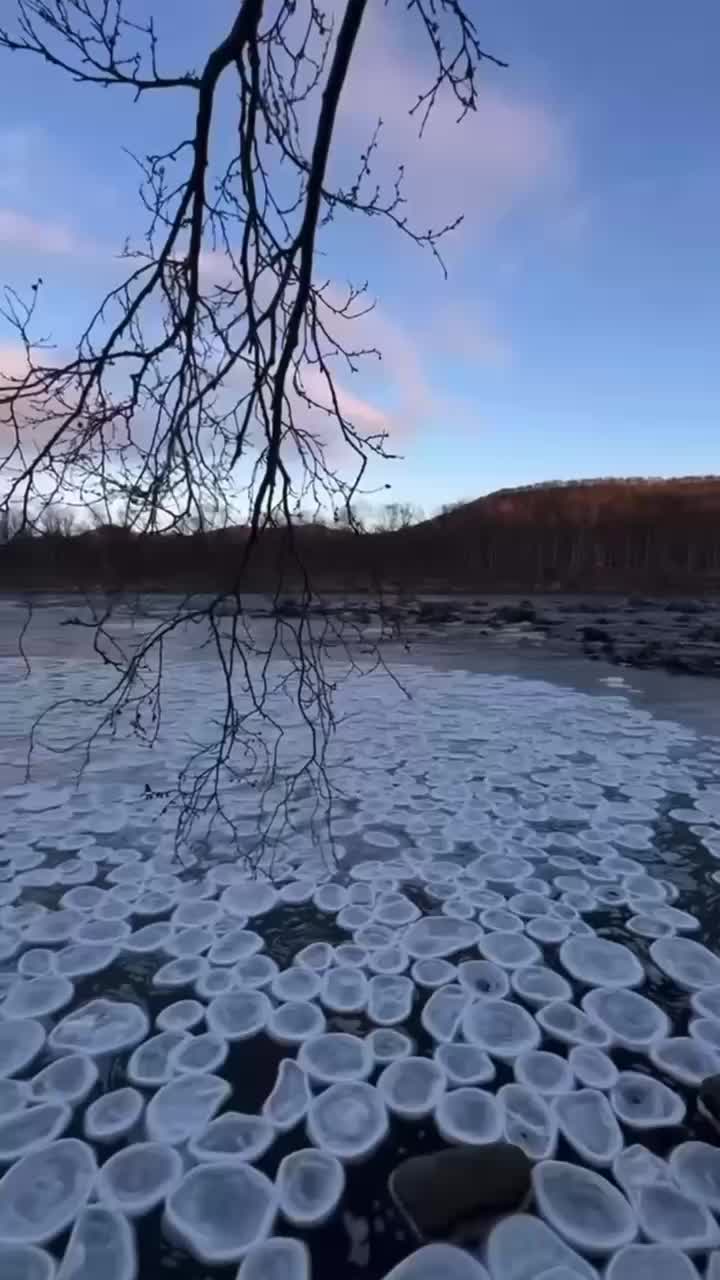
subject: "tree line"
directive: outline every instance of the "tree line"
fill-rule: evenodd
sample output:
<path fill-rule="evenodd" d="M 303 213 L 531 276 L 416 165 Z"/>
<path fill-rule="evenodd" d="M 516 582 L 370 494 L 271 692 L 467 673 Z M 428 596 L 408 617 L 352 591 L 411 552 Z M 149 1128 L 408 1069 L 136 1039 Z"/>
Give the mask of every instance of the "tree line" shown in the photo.
<path fill-rule="evenodd" d="M 500 491 L 475 501 L 447 506 L 429 520 L 409 504 L 389 504 L 373 512 L 321 518 L 299 513 L 291 528 L 283 522 L 267 526 L 247 565 L 246 590 L 291 590 L 297 582 L 310 580 L 316 590 L 368 590 L 381 584 L 385 589 L 418 590 L 715 590 L 720 588 L 720 477 L 694 477 L 672 480 L 610 480 L 543 485 Z M 71 510 L 49 508 L 33 531 L 0 530 L 0 589 L 113 589 L 225 590 L 233 578 L 250 536 L 247 526 L 215 528 L 202 521 L 193 528 L 151 534 L 134 532 L 130 525 L 104 522 L 96 516 L 89 527 Z"/>

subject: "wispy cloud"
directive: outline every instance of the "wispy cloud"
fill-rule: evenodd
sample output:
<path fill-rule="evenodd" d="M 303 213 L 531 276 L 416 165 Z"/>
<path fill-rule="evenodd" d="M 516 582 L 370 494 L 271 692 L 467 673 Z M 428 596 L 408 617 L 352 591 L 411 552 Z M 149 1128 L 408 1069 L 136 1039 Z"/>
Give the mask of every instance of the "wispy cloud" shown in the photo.
<path fill-rule="evenodd" d="M 432 63 L 400 43 L 401 27 L 394 27 L 384 6 L 377 6 L 367 21 L 343 98 L 340 126 L 355 144 L 365 141 L 380 117 L 383 122 L 380 147 L 372 176 L 389 179 L 399 164 L 405 165 L 405 191 L 424 228 L 428 218 L 445 222 L 463 210 L 472 231 L 491 226 L 517 206 L 557 185 L 566 186 L 572 169 L 571 150 L 565 126 L 547 105 L 521 90 L 506 71 L 481 69 L 478 109 L 458 124 L 458 106 L 451 94 L 441 94 L 421 138 L 417 137 L 421 119 L 409 111 L 432 81 Z"/>
<path fill-rule="evenodd" d="M 63 223 L 36 217 L 12 208 L 0 207 L 0 251 L 7 250 L 32 253 L 50 256 L 61 256 L 84 257 L 92 254 L 93 246 L 75 234 L 68 226 Z"/>

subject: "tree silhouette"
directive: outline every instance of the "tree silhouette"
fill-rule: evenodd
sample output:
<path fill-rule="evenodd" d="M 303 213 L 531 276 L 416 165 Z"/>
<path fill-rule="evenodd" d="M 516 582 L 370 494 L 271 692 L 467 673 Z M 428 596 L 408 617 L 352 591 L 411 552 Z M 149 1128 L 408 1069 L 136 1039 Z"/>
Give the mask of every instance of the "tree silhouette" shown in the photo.
<path fill-rule="evenodd" d="M 378 123 L 347 186 L 332 185 L 327 168 L 341 97 L 369 0 L 342 0 L 334 22 L 317 0 L 240 0 L 223 40 L 201 56 L 200 70 L 166 71 L 152 14 L 141 24 L 131 18 L 124 0 L 16 0 L 13 20 L 0 27 L 0 51 L 44 63 L 78 84 L 125 93 L 128 104 L 160 93 L 193 95 L 195 127 L 163 152 L 142 157 L 139 199 L 147 212 L 147 236 L 125 250 L 126 278 L 96 304 L 70 358 L 52 358 L 40 334 L 41 290 L 37 285 L 27 299 L 7 291 L 4 313 L 25 352 L 26 369 L 0 380 L 0 424 L 9 442 L 0 459 L 4 507 L 19 514 L 19 529 L 38 524 L 50 504 L 83 505 L 147 534 L 202 525 L 208 510 L 217 523 L 246 520 L 248 534 L 239 545 L 232 585 L 208 602 L 187 601 L 148 633 L 131 653 L 103 641 L 104 613 L 90 621 L 115 682 L 100 706 L 102 723 L 115 723 L 120 710 L 131 706 L 137 723 L 144 705 L 155 715 L 161 691 L 163 645 L 177 629 L 205 619 L 224 675 L 227 703 L 225 719 L 182 804 L 187 817 L 218 798 L 219 777 L 240 737 L 251 733 L 249 717 L 265 721 L 268 660 L 279 652 L 293 668 L 297 704 L 313 743 L 306 766 L 321 788 L 322 747 L 333 724 L 332 687 L 323 670 L 324 635 L 308 623 L 311 585 L 294 537 L 294 515 L 304 507 L 351 514 L 371 456 L 386 456 L 385 434 L 361 432 L 337 391 L 336 371 L 372 353 L 348 345 L 344 324 L 370 307 L 364 288 L 350 285 L 344 294 L 318 276 L 317 247 L 322 229 L 341 213 L 382 220 L 440 260 L 440 240 L 454 225 L 423 231 L 404 204 L 401 170 L 387 192 L 376 185 L 371 169 L 382 137 Z M 467 5 L 458 0 L 406 0 L 404 22 L 416 25 L 428 43 L 434 66 L 426 89 L 412 107 L 420 132 L 441 95 L 454 97 L 460 119 L 478 106 L 478 68 L 485 59 L 504 66 L 482 49 Z M 278 525 L 284 534 L 284 557 L 302 583 L 302 605 L 290 645 L 284 631 L 259 649 L 243 618 L 242 595 L 258 541 Z M 211 158 L 228 139 L 218 99 L 229 80 L 237 96 L 236 143 L 226 167 L 217 172 Z M 273 778 L 277 757 L 270 749 L 265 768 Z"/>

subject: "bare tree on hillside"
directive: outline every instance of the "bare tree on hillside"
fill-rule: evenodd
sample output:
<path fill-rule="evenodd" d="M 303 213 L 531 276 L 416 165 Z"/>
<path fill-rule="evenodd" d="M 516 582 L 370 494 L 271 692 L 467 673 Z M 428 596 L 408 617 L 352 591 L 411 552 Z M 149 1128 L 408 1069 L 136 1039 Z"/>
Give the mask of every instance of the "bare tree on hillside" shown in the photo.
<path fill-rule="evenodd" d="M 282 657 L 293 672 L 296 708 L 310 735 L 311 749 L 288 785 L 328 796 L 323 752 L 333 725 L 333 682 L 322 662 L 328 632 L 310 625 L 311 586 L 294 537 L 295 514 L 303 508 L 344 512 L 349 523 L 371 457 L 387 456 L 384 432 L 364 433 L 353 421 L 338 387 L 338 374 L 377 352 L 353 348 L 346 323 L 369 309 L 364 288 L 349 286 L 343 294 L 323 276 L 316 252 L 323 227 L 345 214 L 381 220 L 440 260 L 440 240 L 458 221 L 432 231 L 405 206 L 401 170 L 387 191 L 376 185 L 372 170 L 382 138 L 380 123 L 359 157 L 354 180 L 334 186 L 327 170 L 339 106 L 369 0 L 335 0 L 336 22 L 318 0 L 238 0 L 226 35 L 213 49 L 197 51 L 197 69 L 168 69 L 151 14 L 136 22 L 124 0 L 6 0 L 0 26 L 0 49 L 73 79 L 79 94 L 101 86 L 131 105 L 164 94 L 191 104 L 191 122 L 160 153 L 140 157 L 140 201 L 148 216 L 145 238 L 125 247 L 125 278 L 95 307 L 70 356 L 49 351 L 42 329 L 41 287 L 35 285 L 27 298 L 7 291 L 4 311 L 24 354 L 25 366 L 0 379 L 0 430 L 9 441 L 0 458 L 5 506 L 21 513 L 21 529 L 48 504 L 81 503 L 111 522 L 119 510 L 131 530 L 153 533 L 203 524 L 205 515 L 247 522 L 231 590 L 201 603 L 191 600 L 165 617 L 128 652 L 107 638 L 105 613 L 91 619 L 96 647 L 115 678 L 97 703 L 99 732 L 127 716 L 150 737 L 157 732 L 165 648 L 182 626 L 200 621 L 208 626 L 225 687 L 225 710 L 212 748 L 204 748 L 182 780 L 181 835 L 198 812 L 216 810 L 223 778 L 233 777 L 232 748 L 242 744 L 267 782 L 276 779 L 278 728 L 268 707 L 270 658 Z M 441 95 L 454 97 L 459 119 L 478 106 L 478 68 L 485 60 L 504 66 L 482 49 L 468 3 L 456 0 L 397 0 L 392 4 L 425 39 L 432 64 L 426 90 L 412 106 L 420 132 Z M 296 618 L 277 621 L 270 641 L 260 644 L 251 633 L 242 610 L 247 571 L 260 537 L 281 528 L 283 566 L 301 587 L 302 606 Z M 218 97 L 229 82 L 235 91 L 236 111 L 231 158 L 219 168 L 215 159 L 230 140 Z"/>

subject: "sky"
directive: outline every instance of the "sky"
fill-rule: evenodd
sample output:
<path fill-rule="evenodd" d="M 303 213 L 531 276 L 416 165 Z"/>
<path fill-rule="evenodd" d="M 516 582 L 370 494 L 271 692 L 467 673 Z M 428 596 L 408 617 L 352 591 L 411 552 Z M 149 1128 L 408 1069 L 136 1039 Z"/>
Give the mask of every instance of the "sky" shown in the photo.
<path fill-rule="evenodd" d="M 430 256 L 375 220 L 342 220 L 320 244 L 322 273 L 336 281 L 367 280 L 377 308 L 359 324 L 360 337 L 383 350 L 383 362 L 343 384 L 363 423 L 383 422 L 396 461 L 372 466 L 369 487 L 391 484 L 388 499 L 413 502 L 428 511 L 502 487 L 594 475 L 664 475 L 720 472 L 720 155 L 718 151 L 720 8 L 716 0 L 696 0 L 684 10 L 668 0 L 609 0 L 603 5 L 556 0 L 468 0 L 483 47 L 510 64 L 504 69 L 482 64 L 478 109 L 458 126 L 454 109 L 443 101 L 420 140 L 409 110 L 432 71 L 423 31 L 403 0 L 372 0 L 346 87 L 330 165 L 341 174 L 383 117 L 378 174 L 389 178 L 400 160 L 406 164 L 407 210 L 421 228 L 465 218 L 443 247 L 448 279 Z M 42 327 L 61 348 L 71 346 L 118 265 L 113 255 L 144 226 L 137 198 L 137 169 L 128 152 L 162 150 L 186 134 L 193 100 L 183 92 L 149 95 L 136 103 L 128 90 L 85 87 L 29 56 L 0 52 L 0 282 L 24 291 L 39 274 L 43 278 Z M 236 8 L 231 0 L 129 0 L 158 15 L 163 70 L 198 68 L 226 30 Z M 0 319 L 0 371 L 18 362 L 12 334 Z M 2 18 L 9 22 L 16 0 L 5 0 Z"/>

